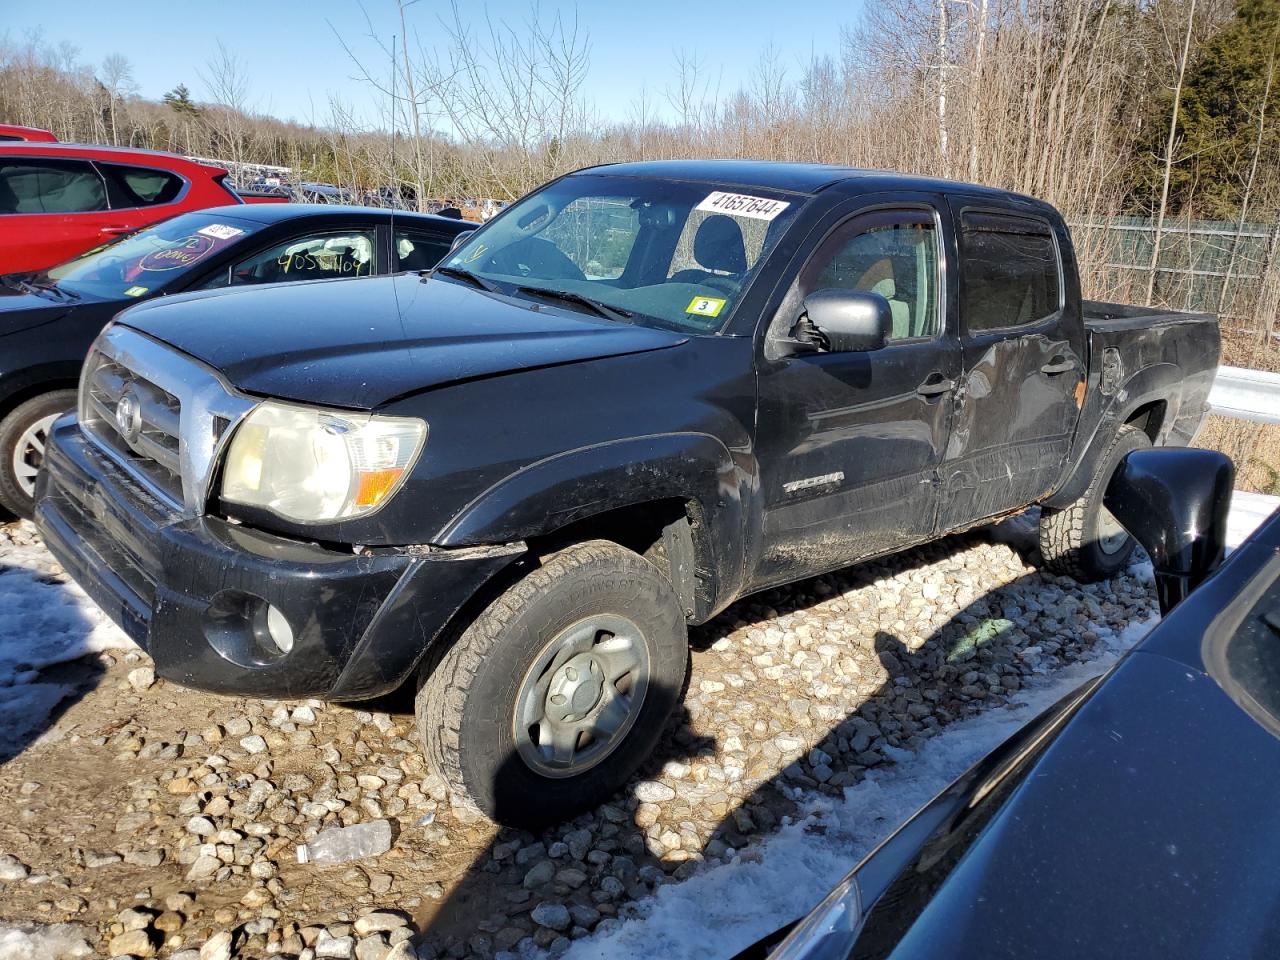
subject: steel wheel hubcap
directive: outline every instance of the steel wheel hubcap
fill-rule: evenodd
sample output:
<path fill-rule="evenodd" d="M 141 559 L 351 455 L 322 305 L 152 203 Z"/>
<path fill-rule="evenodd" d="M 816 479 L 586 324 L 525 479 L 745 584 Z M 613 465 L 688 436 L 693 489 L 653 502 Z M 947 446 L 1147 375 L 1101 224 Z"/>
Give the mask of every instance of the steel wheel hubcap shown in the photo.
<path fill-rule="evenodd" d="M 526 765 L 543 776 L 558 778 L 575 776 L 601 762 L 623 742 L 639 715 L 649 683 L 649 652 L 642 633 L 633 622 L 621 616 L 601 615 L 584 619 L 562 631 L 543 648 L 523 680 L 517 695 L 512 728 L 517 752 Z"/>
<path fill-rule="evenodd" d="M 1127 545 L 1130 535 L 1109 510 L 1104 507 L 1100 511 L 1097 524 L 1098 544 L 1103 553 L 1110 555 L 1117 554 Z"/>
<path fill-rule="evenodd" d="M 27 497 L 34 497 L 36 476 L 44 458 L 45 445 L 51 425 L 57 418 L 59 414 L 53 414 L 36 421 L 20 436 L 12 454 L 12 469 L 20 489 Z"/>

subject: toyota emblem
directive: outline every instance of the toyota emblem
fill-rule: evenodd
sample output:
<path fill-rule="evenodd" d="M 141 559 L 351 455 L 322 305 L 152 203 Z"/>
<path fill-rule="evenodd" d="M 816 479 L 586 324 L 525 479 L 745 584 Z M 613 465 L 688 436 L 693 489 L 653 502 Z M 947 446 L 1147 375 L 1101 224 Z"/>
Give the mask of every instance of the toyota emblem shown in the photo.
<path fill-rule="evenodd" d="M 131 443 L 135 441 L 141 432 L 141 404 L 135 393 L 130 389 L 123 394 L 117 404 L 115 412 L 115 422 L 120 434 L 126 441 Z"/>

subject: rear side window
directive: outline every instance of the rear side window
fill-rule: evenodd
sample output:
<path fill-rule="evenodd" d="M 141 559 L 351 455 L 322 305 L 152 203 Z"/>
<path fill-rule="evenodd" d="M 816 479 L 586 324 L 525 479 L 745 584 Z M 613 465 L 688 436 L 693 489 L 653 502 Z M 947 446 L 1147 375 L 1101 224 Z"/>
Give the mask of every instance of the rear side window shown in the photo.
<path fill-rule="evenodd" d="M 319 234 L 298 238 L 270 247 L 232 266 L 228 272 L 219 274 L 201 285 L 200 290 L 218 287 L 328 279 L 365 277 L 372 274 L 374 242 L 372 231 Z"/>
<path fill-rule="evenodd" d="M 971 333 L 1028 325 L 1046 319 L 1060 309 L 1062 281 L 1056 244 L 1048 223 L 1035 219 L 966 211 L 962 218 L 962 314 L 967 331 Z"/>
<path fill-rule="evenodd" d="M 90 163 L 81 161 L 30 159 L 0 160 L 0 214 L 76 213 L 106 210 L 108 206 L 104 182 Z"/>
<path fill-rule="evenodd" d="M 396 261 L 395 271 L 418 271 L 431 269 L 449 252 L 452 242 L 452 237 L 420 230 L 397 228 L 394 234 L 393 243 Z"/>
<path fill-rule="evenodd" d="M 98 164 L 108 181 L 113 208 L 130 208 L 169 203 L 175 200 L 181 192 L 185 183 L 183 179 L 171 172 L 151 168 L 127 166 L 115 164 Z"/>

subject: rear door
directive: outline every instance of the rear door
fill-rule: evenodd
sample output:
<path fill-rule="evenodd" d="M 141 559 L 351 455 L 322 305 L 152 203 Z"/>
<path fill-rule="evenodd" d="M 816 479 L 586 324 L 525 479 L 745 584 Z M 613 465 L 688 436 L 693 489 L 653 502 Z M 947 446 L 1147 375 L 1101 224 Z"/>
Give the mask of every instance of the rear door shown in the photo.
<path fill-rule="evenodd" d="M 1063 265 L 1071 250 L 1048 219 L 1026 210 L 993 207 L 988 199 L 951 198 L 959 240 L 961 347 L 964 371 L 956 398 L 957 414 L 942 470 L 943 493 L 939 527 L 943 532 L 1029 505 L 1054 487 L 1066 462 L 1077 417 L 1085 370 L 1083 332 L 1076 307 L 1068 307 L 1068 274 Z"/>
<path fill-rule="evenodd" d="M 770 328 L 759 370 L 757 447 L 764 504 L 761 556 L 753 578 L 754 587 L 797 579 L 927 539 L 933 534 L 937 516 L 937 477 L 950 427 L 952 387 L 959 374 L 960 354 L 954 331 L 947 328 L 948 223 L 941 196 L 897 193 L 883 203 L 864 197 L 845 206 L 796 276 Z M 771 357 L 771 344 L 789 335 L 808 293 L 831 288 L 876 292 L 887 298 L 893 313 L 893 332 L 887 346 L 875 351 L 835 353 L 793 352 Z"/>
<path fill-rule="evenodd" d="M 0 157 L 0 273 L 26 272 L 50 267 L 98 245 L 113 236 L 101 231 L 112 223 L 107 184 L 89 160 L 22 155 Z"/>

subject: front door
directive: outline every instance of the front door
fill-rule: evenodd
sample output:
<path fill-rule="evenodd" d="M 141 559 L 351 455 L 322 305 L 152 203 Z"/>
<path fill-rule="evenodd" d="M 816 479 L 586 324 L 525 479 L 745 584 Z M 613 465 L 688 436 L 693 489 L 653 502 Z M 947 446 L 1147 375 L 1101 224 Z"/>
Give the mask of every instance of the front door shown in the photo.
<path fill-rule="evenodd" d="M 890 342 L 877 351 L 837 353 L 779 353 L 767 343 L 760 370 L 757 445 L 764 503 L 760 558 L 752 581 L 758 587 L 815 574 L 925 539 L 934 533 L 937 508 L 937 475 L 949 429 L 952 387 L 959 374 L 959 349 L 952 332 L 945 330 L 944 257 L 939 202 L 924 195 L 912 201 L 855 213 L 834 227 L 797 274 L 769 333 L 775 344 L 790 333 L 802 311 L 803 297 L 816 290 L 838 288 L 879 293 L 889 301 L 893 318 Z"/>
<path fill-rule="evenodd" d="M 952 199 L 953 215 L 958 225 L 961 270 L 960 311 L 964 373 L 957 398 L 957 415 L 944 462 L 940 531 L 945 532 L 1025 506 L 1044 496 L 1060 478 L 1077 420 L 1085 370 L 1083 332 L 1079 314 L 1068 310 L 1062 251 L 1070 240 L 1057 236 L 1049 221 L 1026 212 L 969 206 L 961 199 Z"/>

